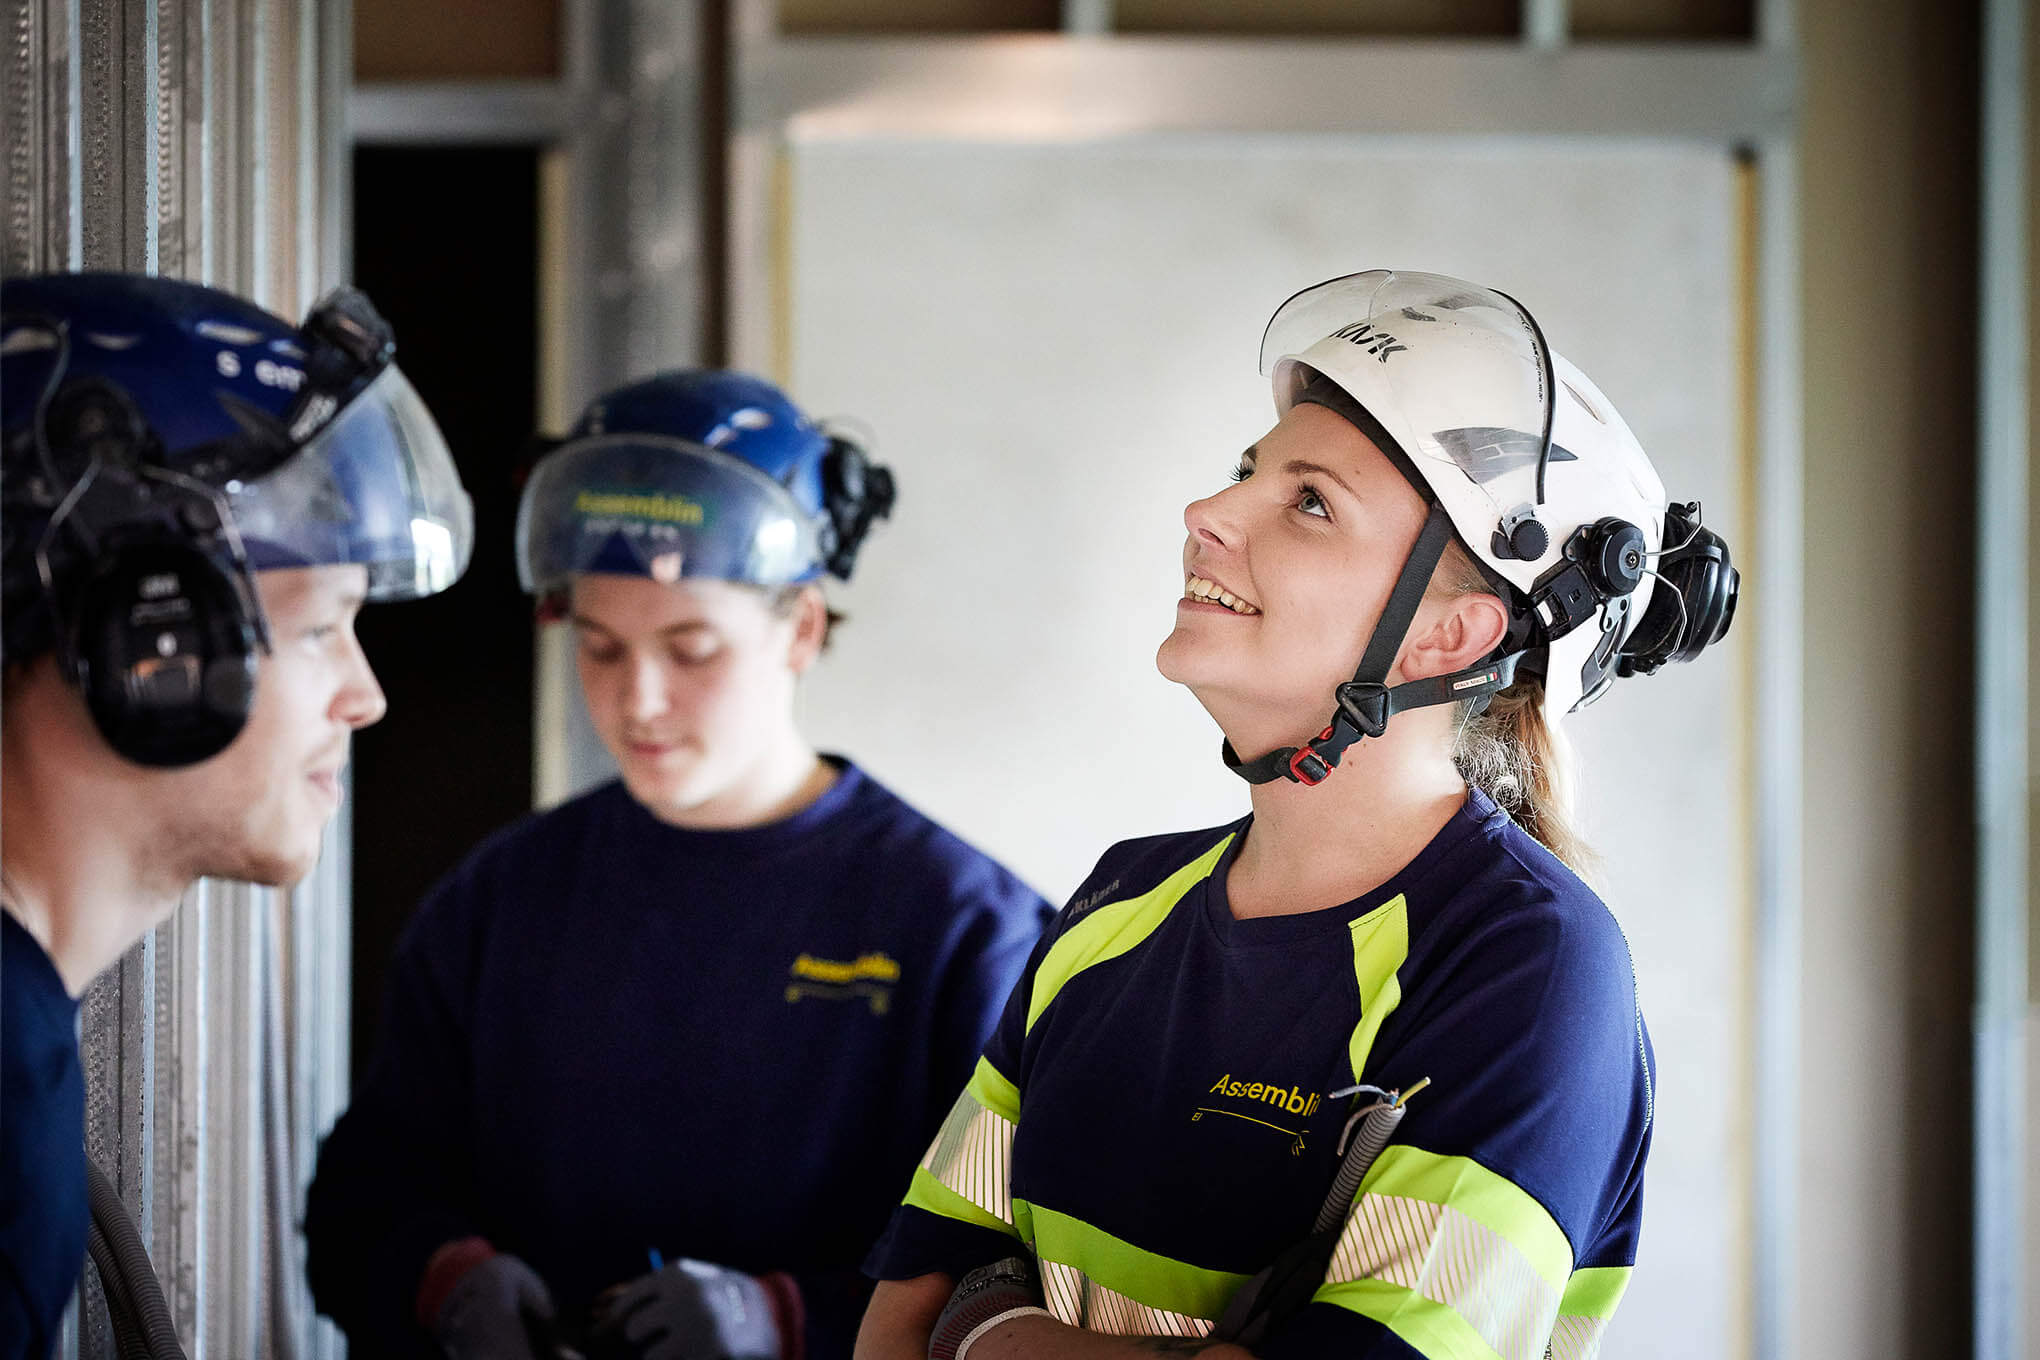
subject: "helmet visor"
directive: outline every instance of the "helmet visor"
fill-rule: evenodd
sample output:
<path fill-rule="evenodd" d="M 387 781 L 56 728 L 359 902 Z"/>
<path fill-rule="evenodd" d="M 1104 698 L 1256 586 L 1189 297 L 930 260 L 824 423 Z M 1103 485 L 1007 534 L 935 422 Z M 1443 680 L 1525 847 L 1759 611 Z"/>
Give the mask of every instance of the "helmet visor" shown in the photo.
<path fill-rule="evenodd" d="M 520 581 L 528 592 L 543 593 L 563 585 L 575 573 L 640 575 L 669 583 L 689 576 L 776 586 L 810 580 L 819 573 L 821 556 L 814 525 L 786 488 L 742 459 L 682 439 L 640 434 L 621 434 L 574 441 L 542 459 L 526 486 L 518 513 L 517 546 Z"/>
<path fill-rule="evenodd" d="M 441 433 L 423 402 L 394 365 L 387 367 L 292 456 L 263 477 L 227 485 L 229 503 L 251 565 L 257 569 L 357 563 L 369 568 L 369 600 L 416 599 L 448 588 L 466 568 L 473 546 L 473 510 Z"/>
<path fill-rule="evenodd" d="M 1428 479 L 1461 474 L 1487 497 L 1499 518 L 1542 503 L 1542 471 L 1548 459 L 1571 460 L 1571 453 L 1550 446 L 1554 368 L 1541 331 L 1526 309 L 1504 294 L 1441 275 L 1377 270 L 1329 281 L 1297 294 L 1276 311 L 1263 336 L 1259 368 L 1275 381 L 1280 406 L 1295 399 L 1299 364 L 1367 374 L 1377 395 L 1384 389 L 1394 411 L 1374 410 L 1376 418 L 1414 444 L 1404 450 Z M 1380 398 L 1355 391 L 1364 406 Z"/>

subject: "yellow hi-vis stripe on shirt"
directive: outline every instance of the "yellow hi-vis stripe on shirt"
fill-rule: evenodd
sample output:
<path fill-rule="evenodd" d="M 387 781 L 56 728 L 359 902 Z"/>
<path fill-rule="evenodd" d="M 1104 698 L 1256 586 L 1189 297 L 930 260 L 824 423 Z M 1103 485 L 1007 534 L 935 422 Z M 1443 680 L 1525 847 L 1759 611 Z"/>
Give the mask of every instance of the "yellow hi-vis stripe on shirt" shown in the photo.
<path fill-rule="evenodd" d="M 951 1110 L 915 1174 L 904 1202 L 939 1215 L 1018 1236 L 1011 1199 L 1011 1150 L 1019 1107 L 1018 1093 L 1012 1082 L 981 1057 L 972 1077 Z"/>
<path fill-rule="evenodd" d="M 1400 1004 L 1400 987 L 1397 974 L 1408 955 L 1407 899 L 1401 894 L 1350 924 L 1361 1015 L 1349 1042 L 1351 1066 L 1355 1082 L 1365 1082 L 1364 1067 L 1386 1016 Z"/>
<path fill-rule="evenodd" d="M 1187 892 L 1208 876 L 1234 837 L 1229 833 L 1202 855 L 1141 896 L 1100 906 L 1075 924 L 1053 944 L 1037 970 L 1031 989 L 1026 1027 L 1028 1032 L 1065 984 L 1082 970 L 1129 952 L 1153 933 Z"/>
<path fill-rule="evenodd" d="M 1470 1159 L 1441 1156 L 1403 1145 L 1390 1145 L 1363 1182 L 1316 1298 L 1379 1321 L 1433 1360 L 1538 1360 L 1545 1355 L 1572 1270 L 1571 1248 L 1562 1230 L 1534 1197 Z"/>
<path fill-rule="evenodd" d="M 1119 1335 L 1198 1337 L 1206 1335 L 1247 1276 L 1202 1268 L 1145 1250 L 1070 1215 L 1021 1201 L 1015 1204 L 1016 1217 L 1027 1223 L 1027 1237 L 1039 1257 L 1049 1309 L 1061 1321 L 1093 1331 Z"/>
<path fill-rule="evenodd" d="M 1600 1267 L 1575 1270 L 1567 1285 L 1552 1332 L 1549 1351 L 1551 1360 L 1593 1360 L 1599 1353 L 1603 1335 L 1632 1275 L 1630 1267 Z"/>

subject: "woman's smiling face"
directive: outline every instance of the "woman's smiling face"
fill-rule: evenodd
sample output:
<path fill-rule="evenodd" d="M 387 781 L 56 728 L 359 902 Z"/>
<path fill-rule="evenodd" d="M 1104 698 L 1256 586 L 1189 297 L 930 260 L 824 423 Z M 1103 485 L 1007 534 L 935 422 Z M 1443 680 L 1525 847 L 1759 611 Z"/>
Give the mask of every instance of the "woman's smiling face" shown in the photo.
<path fill-rule="evenodd" d="M 1163 675 L 1190 688 L 1207 707 L 1261 713 L 1297 729 L 1323 723 L 1334 688 L 1350 678 L 1425 520 L 1425 503 L 1387 456 L 1345 418 L 1320 405 L 1299 402 L 1242 458 L 1232 486 L 1186 506 L 1185 587 L 1173 630 L 1160 646 L 1156 662 Z"/>

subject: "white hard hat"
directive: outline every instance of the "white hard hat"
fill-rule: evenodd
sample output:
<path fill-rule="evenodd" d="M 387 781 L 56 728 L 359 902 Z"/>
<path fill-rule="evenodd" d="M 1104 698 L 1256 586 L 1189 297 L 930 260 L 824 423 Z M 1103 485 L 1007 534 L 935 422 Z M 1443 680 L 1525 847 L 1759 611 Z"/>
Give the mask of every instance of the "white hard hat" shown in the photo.
<path fill-rule="evenodd" d="M 1635 527 L 1641 538 L 1623 537 L 1632 590 L 1598 602 L 1592 627 L 1545 619 L 1546 646 L 1542 666 L 1548 713 L 1557 717 L 1597 695 L 1614 676 L 1617 655 L 1647 607 L 1655 583 L 1640 570 L 1660 549 L 1666 500 L 1662 482 L 1614 405 L 1575 367 L 1550 351 L 1529 312 L 1504 294 L 1442 275 L 1376 269 L 1327 282 L 1293 296 L 1273 316 L 1262 339 L 1261 371 L 1272 379 L 1278 413 L 1299 399 L 1314 372 L 1328 378 L 1375 418 L 1398 447 L 1406 471 L 1422 478 L 1472 556 L 1529 602 L 1582 531 L 1610 520 Z"/>
<path fill-rule="evenodd" d="M 1354 739 L 1379 734 L 1396 711 L 1462 699 L 1483 701 L 1523 673 L 1541 676 L 1547 716 L 1555 718 L 1593 701 L 1620 675 L 1652 672 L 1669 660 L 1690 660 L 1727 631 L 1740 584 L 1724 541 L 1701 526 L 1698 504 L 1668 506 L 1663 484 L 1632 432 L 1606 396 L 1575 367 L 1552 352 L 1529 310 L 1503 293 L 1438 274 L 1375 270 L 1327 281 L 1290 297 L 1264 331 L 1259 368 L 1272 382 L 1278 414 L 1302 400 L 1326 404 L 1352 420 L 1406 475 L 1433 509 L 1353 681 L 1340 687 L 1332 726 L 1308 745 L 1244 761 L 1226 747 L 1227 764 L 1255 783 L 1278 777 L 1319 783 Z M 1511 628 L 1495 655 L 1469 671 L 1388 687 L 1386 674 L 1446 540 L 1454 535 L 1479 564 L 1511 610 Z"/>

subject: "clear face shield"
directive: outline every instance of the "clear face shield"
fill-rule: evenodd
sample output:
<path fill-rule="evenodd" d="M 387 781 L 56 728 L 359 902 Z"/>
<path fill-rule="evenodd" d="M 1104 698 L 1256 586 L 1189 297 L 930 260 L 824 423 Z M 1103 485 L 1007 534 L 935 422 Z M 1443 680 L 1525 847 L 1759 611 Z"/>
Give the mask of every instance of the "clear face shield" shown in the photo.
<path fill-rule="evenodd" d="M 228 483 L 224 490 L 252 568 L 359 563 L 368 568 L 368 600 L 414 599 L 446 589 L 464 572 L 473 547 L 473 510 L 441 433 L 418 394 L 393 364 L 384 369 L 293 455 L 262 476 Z"/>
<path fill-rule="evenodd" d="M 640 434 L 621 434 L 574 441 L 541 459 L 523 493 L 516 529 L 519 578 L 526 591 L 541 595 L 563 586 L 577 573 L 640 575 L 669 584 L 685 578 L 712 578 L 772 587 L 812 580 L 821 573 L 822 557 L 813 522 L 784 487 L 741 458 L 680 439 Z"/>
<path fill-rule="evenodd" d="M 1542 333 L 1528 311 L 1505 294 L 1434 274 L 1377 270 L 1329 281 L 1293 296 L 1270 319 L 1261 345 L 1260 370 L 1274 381 L 1280 407 L 1286 409 L 1305 385 L 1307 367 L 1355 377 L 1380 395 L 1353 394 L 1410 445 L 1403 451 L 1414 459 L 1450 465 L 1490 501 L 1498 524 L 1506 524 L 1543 503 L 1547 462 L 1572 460 L 1573 454 L 1551 444 L 1555 373 Z M 1384 399 L 1402 420 L 1373 405 Z"/>

